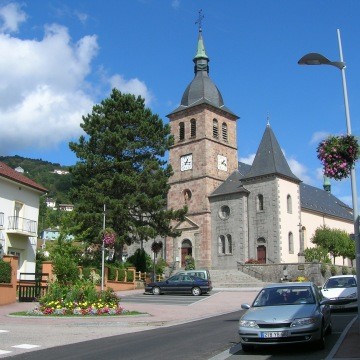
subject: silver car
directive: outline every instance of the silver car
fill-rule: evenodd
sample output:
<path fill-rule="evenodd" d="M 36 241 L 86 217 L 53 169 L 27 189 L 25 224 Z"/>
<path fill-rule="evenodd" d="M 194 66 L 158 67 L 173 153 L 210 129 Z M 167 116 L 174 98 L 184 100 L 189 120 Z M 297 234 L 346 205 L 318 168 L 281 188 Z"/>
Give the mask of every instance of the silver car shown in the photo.
<path fill-rule="evenodd" d="M 243 351 L 251 351 L 255 345 L 268 345 L 298 343 L 312 343 L 320 349 L 324 348 L 325 344 L 325 334 L 330 333 L 332 328 L 329 300 L 325 299 L 317 287 L 312 282 L 296 282 L 290 283 L 271 284 L 265 287 L 261 290 L 251 305 L 245 304 L 241 305 L 242 309 L 247 310 L 239 321 L 239 331 L 240 339 Z"/>

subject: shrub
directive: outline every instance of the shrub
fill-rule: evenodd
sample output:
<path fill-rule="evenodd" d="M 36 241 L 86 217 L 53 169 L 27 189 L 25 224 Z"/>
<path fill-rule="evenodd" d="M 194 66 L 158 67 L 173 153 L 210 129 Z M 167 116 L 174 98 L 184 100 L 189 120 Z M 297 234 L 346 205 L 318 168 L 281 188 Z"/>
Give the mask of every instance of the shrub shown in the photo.
<path fill-rule="evenodd" d="M 0 283 L 11 283 L 11 267 L 10 263 L 0 260 Z"/>
<path fill-rule="evenodd" d="M 58 282 L 62 284 L 70 285 L 76 282 L 79 278 L 79 274 L 77 264 L 72 258 L 67 257 L 60 254 L 56 254 L 53 259 L 53 270 Z"/>
<path fill-rule="evenodd" d="M 185 256 L 185 270 L 195 270 L 195 262 L 194 258 L 190 255 L 186 255 L 188 256 Z"/>
<path fill-rule="evenodd" d="M 134 280 L 134 272 L 132 271 L 127 271 L 127 282 L 133 282 Z"/>
<path fill-rule="evenodd" d="M 332 276 L 336 275 L 337 271 L 336 272 L 336 268 L 333 264 L 330 268 L 330 271 Z"/>
<path fill-rule="evenodd" d="M 349 270 L 347 266 L 343 266 L 342 269 L 342 274 L 344 275 L 348 275 L 349 274 Z"/>
<path fill-rule="evenodd" d="M 155 267 L 155 271 L 157 275 L 163 275 L 165 271 L 165 269 L 167 266 L 167 265 L 166 261 L 162 258 L 160 258 L 157 262 Z"/>
<path fill-rule="evenodd" d="M 118 272 L 118 279 L 116 280 L 121 281 L 125 281 L 125 276 L 126 270 L 122 269 L 119 269 Z"/>
<path fill-rule="evenodd" d="M 137 249 L 134 254 L 127 259 L 128 262 L 136 268 L 136 271 L 145 272 L 150 272 L 149 269 L 151 269 L 153 263 L 149 254 L 146 253 L 144 249 Z"/>
<path fill-rule="evenodd" d="M 116 277 L 116 268 L 112 266 L 109 266 L 108 269 L 108 280 L 114 281 Z"/>

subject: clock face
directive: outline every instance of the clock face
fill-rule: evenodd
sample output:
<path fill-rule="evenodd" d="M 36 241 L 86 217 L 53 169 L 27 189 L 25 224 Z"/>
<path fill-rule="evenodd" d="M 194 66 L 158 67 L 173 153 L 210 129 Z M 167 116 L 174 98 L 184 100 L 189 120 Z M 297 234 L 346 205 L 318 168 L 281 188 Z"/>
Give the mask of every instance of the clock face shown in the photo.
<path fill-rule="evenodd" d="M 222 155 L 218 155 L 218 169 L 220 170 L 227 171 L 227 159 L 226 157 Z"/>
<path fill-rule="evenodd" d="M 181 171 L 184 171 L 192 169 L 193 162 L 192 158 L 192 154 L 188 154 L 181 157 L 181 164 L 180 162 Z"/>

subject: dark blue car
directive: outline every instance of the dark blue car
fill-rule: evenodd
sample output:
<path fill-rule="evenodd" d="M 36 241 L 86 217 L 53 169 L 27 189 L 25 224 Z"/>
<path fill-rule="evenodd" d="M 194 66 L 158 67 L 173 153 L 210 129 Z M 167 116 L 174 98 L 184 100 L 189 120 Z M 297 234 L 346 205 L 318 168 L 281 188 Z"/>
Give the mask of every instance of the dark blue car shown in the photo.
<path fill-rule="evenodd" d="M 211 281 L 207 280 L 197 277 L 184 274 L 177 274 L 163 281 L 154 282 L 150 283 L 145 286 L 145 292 L 154 294 L 155 295 L 159 295 L 163 293 L 177 293 L 181 294 L 186 293 L 196 296 L 210 292 L 212 290 L 212 286 Z"/>

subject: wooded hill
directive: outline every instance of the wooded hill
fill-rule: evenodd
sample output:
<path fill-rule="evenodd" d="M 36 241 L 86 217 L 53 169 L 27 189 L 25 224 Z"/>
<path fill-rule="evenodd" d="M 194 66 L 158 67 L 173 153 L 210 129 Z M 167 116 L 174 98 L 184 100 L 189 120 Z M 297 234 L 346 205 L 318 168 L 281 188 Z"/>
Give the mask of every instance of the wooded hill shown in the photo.
<path fill-rule="evenodd" d="M 61 165 L 57 163 L 53 163 L 39 159 L 35 159 L 25 158 L 17 155 L 15 156 L 0 156 L 0 161 L 8 165 L 13 169 L 20 167 L 24 170 L 24 175 L 40 184 L 50 191 L 48 193 L 45 197 L 49 197 L 55 200 L 57 204 L 71 203 L 68 195 L 71 185 L 71 174 L 60 174 L 54 173 L 54 170 L 59 170 L 68 171 L 69 167 Z"/>

